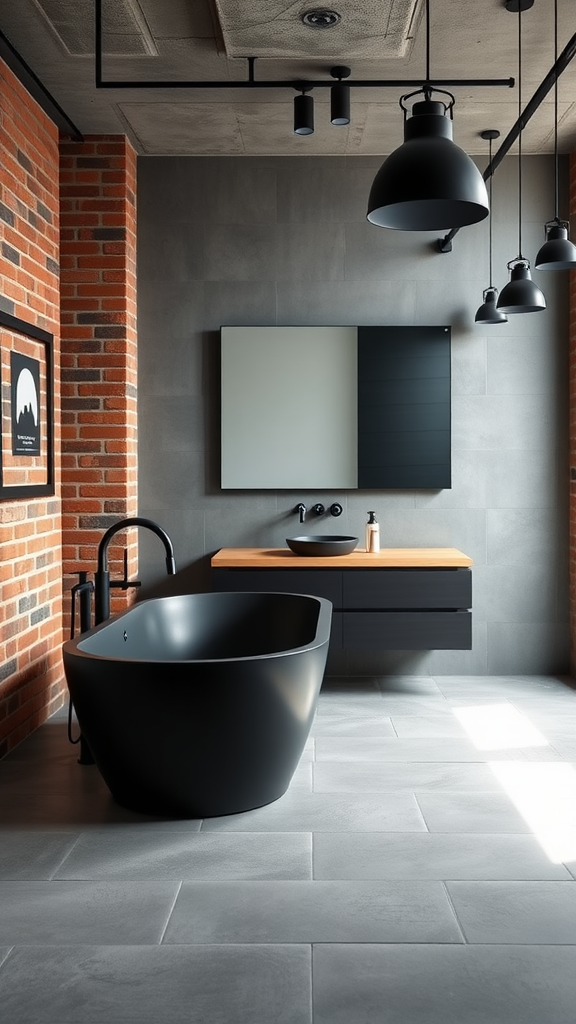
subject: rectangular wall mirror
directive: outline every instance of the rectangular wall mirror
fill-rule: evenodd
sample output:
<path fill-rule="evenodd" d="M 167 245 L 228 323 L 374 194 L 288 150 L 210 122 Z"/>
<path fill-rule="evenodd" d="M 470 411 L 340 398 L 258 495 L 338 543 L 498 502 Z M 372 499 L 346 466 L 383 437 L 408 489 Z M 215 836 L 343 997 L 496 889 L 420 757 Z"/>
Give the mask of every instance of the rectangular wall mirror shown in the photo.
<path fill-rule="evenodd" d="M 450 327 L 262 327 L 226 326 L 221 328 L 221 485 L 223 489 L 348 489 L 449 488 L 451 484 Z"/>

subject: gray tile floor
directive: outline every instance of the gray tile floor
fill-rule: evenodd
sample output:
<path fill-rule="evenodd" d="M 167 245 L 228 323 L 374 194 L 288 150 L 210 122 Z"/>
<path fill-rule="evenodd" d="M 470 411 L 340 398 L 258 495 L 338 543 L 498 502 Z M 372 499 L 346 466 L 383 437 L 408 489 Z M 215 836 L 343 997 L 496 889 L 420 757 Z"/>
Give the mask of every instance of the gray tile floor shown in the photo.
<path fill-rule="evenodd" d="M 95 767 L 79 767 L 61 713 L 0 763 L 0 1012 L 9 1024 L 475 1024 L 574 1024 L 576 1017 L 576 690 L 568 680 L 544 677 L 452 677 L 325 680 L 311 739 L 288 793 L 276 803 L 248 813 L 199 821 L 149 819 L 115 806 Z"/>

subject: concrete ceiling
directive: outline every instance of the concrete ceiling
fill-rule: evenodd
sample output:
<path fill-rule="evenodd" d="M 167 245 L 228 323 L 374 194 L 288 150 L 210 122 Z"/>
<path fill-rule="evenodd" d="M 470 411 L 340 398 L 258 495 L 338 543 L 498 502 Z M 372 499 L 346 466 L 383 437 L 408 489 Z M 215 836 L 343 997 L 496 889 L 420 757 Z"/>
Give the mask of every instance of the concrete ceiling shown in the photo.
<path fill-rule="evenodd" d="M 127 133 L 139 153 L 157 155 L 386 155 L 402 142 L 402 116 L 397 100 L 409 87 L 351 89 L 352 118 L 348 127 L 329 124 L 329 88 L 315 88 L 315 134 L 305 137 L 293 135 L 293 92 L 291 88 L 95 88 L 94 0 L 0 0 L 0 29 L 83 134 Z M 423 0 L 338 0 L 325 5 L 303 0 L 103 0 L 104 81 L 140 81 L 247 82 L 249 73 L 248 57 L 255 57 L 254 76 L 261 81 L 331 80 L 330 69 L 337 64 L 351 67 L 351 81 L 411 79 L 420 83 L 425 76 L 426 38 Z M 430 67 L 432 79 L 518 78 L 518 15 L 506 11 L 505 0 L 430 0 Z M 496 127 L 504 138 L 518 117 L 518 88 L 455 86 L 454 140 L 471 154 L 486 155 L 488 145 L 479 138 L 481 130 Z M 554 0 L 534 0 L 534 6 L 522 14 L 522 106 L 528 101 L 554 63 Z M 558 96 L 560 152 L 576 150 L 576 57 L 559 79 Z M 553 151 L 554 97 L 551 90 L 523 132 L 523 152 L 537 154 Z M 558 0 L 558 52 L 576 32 L 576 0 Z M 300 17 L 309 9 L 334 10 L 341 18 L 332 28 L 305 27 Z"/>

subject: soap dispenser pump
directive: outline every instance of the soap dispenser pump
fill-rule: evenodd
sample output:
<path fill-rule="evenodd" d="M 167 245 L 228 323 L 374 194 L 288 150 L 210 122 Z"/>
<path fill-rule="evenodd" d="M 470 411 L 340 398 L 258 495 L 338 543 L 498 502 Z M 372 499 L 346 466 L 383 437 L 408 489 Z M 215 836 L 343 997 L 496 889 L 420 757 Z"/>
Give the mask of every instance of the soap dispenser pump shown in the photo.
<path fill-rule="evenodd" d="M 380 551 L 380 532 L 379 525 L 376 519 L 374 511 L 369 511 L 368 514 L 369 518 L 366 527 L 366 551 L 370 553 L 376 553 Z"/>

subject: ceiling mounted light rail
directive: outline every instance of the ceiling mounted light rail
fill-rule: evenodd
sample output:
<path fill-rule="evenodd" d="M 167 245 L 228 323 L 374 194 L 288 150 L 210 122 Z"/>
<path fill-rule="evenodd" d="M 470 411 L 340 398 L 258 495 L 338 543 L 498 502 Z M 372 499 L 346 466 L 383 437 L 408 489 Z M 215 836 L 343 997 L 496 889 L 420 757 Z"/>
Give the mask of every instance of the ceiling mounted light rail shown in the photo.
<path fill-rule="evenodd" d="M 452 141 L 452 114 L 455 100 L 452 94 L 433 86 L 430 79 L 430 4 L 426 1 L 426 81 L 420 89 L 401 97 L 400 105 L 404 113 L 404 143 L 388 157 L 376 175 L 369 197 L 367 219 L 375 225 L 402 230 L 434 230 L 450 226 L 459 227 L 479 222 L 487 216 L 489 211 L 488 195 L 482 175 L 470 157 Z M 412 107 L 412 116 L 408 117 L 406 101 L 419 94 L 424 97 Z M 432 100 L 432 93 L 440 93 L 449 100 Z"/>
<path fill-rule="evenodd" d="M 244 90 L 277 90 L 282 89 L 299 90 L 300 82 L 293 80 L 256 80 L 254 73 L 255 57 L 245 57 L 248 64 L 248 77 L 243 80 L 181 80 L 105 79 L 103 73 L 103 9 L 113 10 L 114 0 L 94 0 L 95 24 L 95 84 L 97 89 L 187 89 L 212 90 L 223 89 L 231 91 Z M 376 89 L 385 88 L 399 89 L 421 86 L 421 80 L 407 79 L 361 79 L 339 84 L 341 89 L 338 102 L 335 98 L 336 113 L 341 115 L 338 120 L 333 120 L 333 124 L 347 124 L 344 91 L 354 88 Z M 514 77 L 493 79 L 444 79 L 426 83 L 431 89 L 446 87 L 514 87 Z M 330 28 L 342 20 L 339 13 L 327 8 L 318 8 L 293 15 L 315 29 Z M 335 76 L 333 67 L 329 72 L 332 77 L 306 81 L 307 92 L 317 88 L 339 89 L 334 84 L 333 78 L 345 78 L 344 73 Z M 338 70 L 342 72 L 349 70 L 339 65 Z"/>

